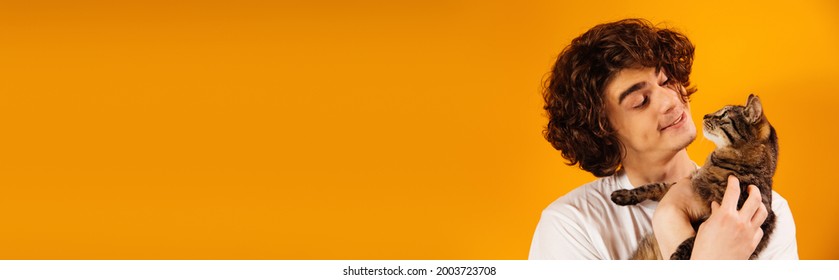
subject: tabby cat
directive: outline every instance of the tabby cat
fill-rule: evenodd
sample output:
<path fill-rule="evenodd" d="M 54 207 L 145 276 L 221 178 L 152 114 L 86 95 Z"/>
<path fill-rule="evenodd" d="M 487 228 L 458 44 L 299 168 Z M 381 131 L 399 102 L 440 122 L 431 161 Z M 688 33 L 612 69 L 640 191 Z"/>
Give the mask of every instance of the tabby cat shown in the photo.
<path fill-rule="evenodd" d="M 761 101 L 757 96 L 750 95 L 745 106 L 727 106 L 712 114 L 704 115 L 704 136 L 716 144 L 717 148 L 711 153 L 706 162 L 691 178 L 692 186 L 703 209 L 688 214 L 695 229 L 709 217 L 711 201 L 721 203 L 726 187 L 728 175 L 733 175 L 739 179 L 741 193 L 738 203 L 739 210 L 748 196 L 747 189 L 750 184 L 758 187 L 762 196 L 762 201 L 769 214 L 760 228 L 765 232 L 750 259 L 755 259 L 766 246 L 775 225 L 775 216 L 771 208 L 772 186 L 772 178 L 776 168 L 778 152 L 778 144 L 776 132 L 763 113 Z M 654 183 L 627 190 L 619 190 L 612 193 L 611 200 L 620 205 L 633 205 L 648 199 L 659 201 L 674 183 Z M 642 240 L 632 259 L 662 259 L 654 236 L 650 234 Z M 695 236 L 683 241 L 669 259 L 690 259 Z"/>

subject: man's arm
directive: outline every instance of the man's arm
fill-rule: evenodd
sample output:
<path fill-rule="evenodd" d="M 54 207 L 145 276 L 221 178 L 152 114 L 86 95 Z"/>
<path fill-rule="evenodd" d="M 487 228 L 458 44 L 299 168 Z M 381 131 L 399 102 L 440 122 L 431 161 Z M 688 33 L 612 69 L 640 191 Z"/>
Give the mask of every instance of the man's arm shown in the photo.
<path fill-rule="evenodd" d="M 667 260 L 675 251 L 678 246 L 685 240 L 695 235 L 695 232 L 689 220 L 686 210 L 694 206 L 690 204 L 694 200 L 695 194 L 692 188 L 690 179 L 686 178 L 672 186 L 661 200 L 653 215 L 653 231 L 656 237 L 662 257 Z"/>

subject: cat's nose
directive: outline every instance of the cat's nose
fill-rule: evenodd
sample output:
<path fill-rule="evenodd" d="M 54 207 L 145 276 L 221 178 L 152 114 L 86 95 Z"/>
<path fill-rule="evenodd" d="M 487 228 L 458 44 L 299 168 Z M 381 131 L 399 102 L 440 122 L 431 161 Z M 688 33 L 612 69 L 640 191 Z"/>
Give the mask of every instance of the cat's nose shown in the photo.
<path fill-rule="evenodd" d="M 712 115 L 710 114 L 705 114 L 703 119 L 706 120 L 712 117 Z"/>

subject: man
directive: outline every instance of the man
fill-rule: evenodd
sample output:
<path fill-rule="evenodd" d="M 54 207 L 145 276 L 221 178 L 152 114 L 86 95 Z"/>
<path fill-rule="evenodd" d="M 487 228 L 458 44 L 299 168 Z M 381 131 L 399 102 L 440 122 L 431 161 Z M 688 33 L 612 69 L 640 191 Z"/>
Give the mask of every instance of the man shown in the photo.
<path fill-rule="evenodd" d="M 760 225 L 766 220 L 767 212 L 756 187 L 750 186 L 748 199 L 739 211 L 735 206 L 740 192 L 738 179 L 730 177 L 722 205 L 713 204 L 711 217 L 695 232 L 684 212 L 691 207 L 692 189 L 688 178 L 698 167 L 688 156 L 686 148 L 696 137 L 696 129 L 691 117 L 688 97 L 697 90 L 690 86 L 689 78 L 695 48 L 686 36 L 673 30 L 657 28 L 646 20 L 629 19 L 596 26 L 572 41 L 562 52 L 556 62 L 544 94 L 549 121 L 544 133 L 546 138 L 570 163 L 590 172 L 599 178 L 564 195 L 544 209 L 532 241 L 529 259 L 628 259 L 645 235 L 655 232 L 662 256 L 668 258 L 685 239 L 697 235 L 691 259 L 748 259 L 763 235 Z M 773 191 L 772 209 L 777 217 L 776 230 L 758 259 L 798 259 L 794 222 L 787 201 Z M 618 206 L 610 200 L 611 192 L 620 189 L 628 189 L 654 182 L 677 182 L 660 202 L 646 201 L 634 206 Z"/>

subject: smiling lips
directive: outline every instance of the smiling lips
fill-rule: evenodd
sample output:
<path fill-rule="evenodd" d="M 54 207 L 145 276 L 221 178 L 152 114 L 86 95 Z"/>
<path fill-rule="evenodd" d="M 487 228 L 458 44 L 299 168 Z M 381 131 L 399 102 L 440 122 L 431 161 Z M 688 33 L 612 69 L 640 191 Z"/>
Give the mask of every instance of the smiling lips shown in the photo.
<path fill-rule="evenodd" d="M 677 126 L 678 125 L 682 123 L 685 118 L 685 112 L 682 112 L 676 120 L 675 120 L 670 124 L 660 129 L 660 131 L 663 131 L 671 127 Z"/>

